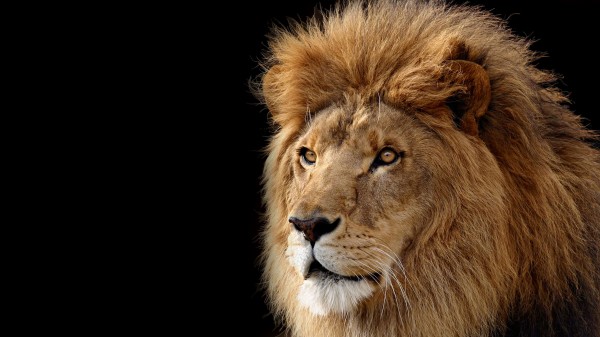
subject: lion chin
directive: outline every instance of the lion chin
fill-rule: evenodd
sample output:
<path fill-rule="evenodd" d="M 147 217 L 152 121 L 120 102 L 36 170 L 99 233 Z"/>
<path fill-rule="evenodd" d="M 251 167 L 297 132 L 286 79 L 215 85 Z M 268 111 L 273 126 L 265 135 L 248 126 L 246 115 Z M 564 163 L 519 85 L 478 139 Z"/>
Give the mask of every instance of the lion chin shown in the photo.
<path fill-rule="evenodd" d="M 301 305 L 310 310 L 313 314 L 323 316 L 333 312 L 343 314 L 352 312 L 360 301 L 370 296 L 373 292 L 373 287 L 365 280 L 359 280 L 337 279 L 326 276 L 311 276 L 305 280 L 300 288 L 298 299 Z"/>
<path fill-rule="evenodd" d="M 325 268 L 320 262 L 315 259 L 311 245 L 299 232 L 293 232 L 289 235 L 287 255 L 290 263 L 304 280 L 299 289 L 298 298 L 299 303 L 315 315 L 324 316 L 330 313 L 337 313 L 344 314 L 352 312 L 362 300 L 369 297 L 374 291 L 374 286 L 370 283 L 374 281 L 375 276 L 371 275 L 365 277 L 353 276 L 344 276 L 333 272 Z"/>

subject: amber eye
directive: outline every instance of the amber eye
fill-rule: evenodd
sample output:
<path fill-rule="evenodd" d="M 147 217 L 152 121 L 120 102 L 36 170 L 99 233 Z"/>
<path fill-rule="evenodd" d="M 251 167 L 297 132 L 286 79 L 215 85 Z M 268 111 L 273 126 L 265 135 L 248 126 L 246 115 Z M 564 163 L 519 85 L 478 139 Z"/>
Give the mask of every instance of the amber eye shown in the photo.
<path fill-rule="evenodd" d="M 375 170 L 377 167 L 382 166 L 389 165 L 395 163 L 401 156 L 401 154 L 400 154 L 393 149 L 389 147 L 385 147 L 378 153 L 376 157 L 371 166 L 371 170 Z"/>
<path fill-rule="evenodd" d="M 385 164 L 389 164 L 393 163 L 396 159 L 398 155 L 392 149 L 388 148 L 384 148 L 378 155 L 377 159 L 381 162 Z"/>
<path fill-rule="evenodd" d="M 317 156 L 315 152 L 307 148 L 304 147 L 300 149 L 299 153 L 302 159 L 306 164 L 311 165 L 315 164 L 316 160 L 317 160 Z"/>

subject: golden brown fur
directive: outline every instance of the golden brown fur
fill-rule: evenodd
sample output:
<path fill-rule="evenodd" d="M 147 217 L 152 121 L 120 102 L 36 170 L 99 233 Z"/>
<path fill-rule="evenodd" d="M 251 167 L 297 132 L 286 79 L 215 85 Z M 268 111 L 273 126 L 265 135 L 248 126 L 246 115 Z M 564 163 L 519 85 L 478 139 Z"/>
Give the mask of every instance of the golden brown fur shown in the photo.
<path fill-rule="evenodd" d="M 531 65 L 535 58 L 526 41 L 511 35 L 499 20 L 475 8 L 447 6 L 440 2 L 382 1 L 369 3 L 351 2 L 305 24 L 297 24 L 290 30 L 279 29 L 272 37 L 259 90 L 277 128 L 270 142 L 264 175 L 267 222 L 262 236 L 264 279 L 272 310 L 291 336 L 460 336 L 600 336 L 600 153 L 588 143 L 594 136 L 565 105 L 567 99 L 551 85 L 553 77 Z M 317 218 L 336 223 L 309 244 L 310 230 L 303 233 L 304 219 Z M 342 279 L 311 272 L 316 260 Z M 387 148 L 398 156 L 393 163 L 377 161 Z"/>

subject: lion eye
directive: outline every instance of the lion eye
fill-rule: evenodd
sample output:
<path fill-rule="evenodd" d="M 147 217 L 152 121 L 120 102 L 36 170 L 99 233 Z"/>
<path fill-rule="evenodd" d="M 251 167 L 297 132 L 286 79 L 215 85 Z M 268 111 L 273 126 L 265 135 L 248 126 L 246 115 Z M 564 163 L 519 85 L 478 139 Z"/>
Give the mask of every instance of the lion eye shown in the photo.
<path fill-rule="evenodd" d="M 304 147 L 300 149 L 300 155 L 302 159 L 306 164 L 311 165 L 315 164 L 316 160 L 317 160 L 317 156 L 315 152 L 307 148 Z"/>
<path fill-rule="evenodd" d="M 381 150 L 377 155 L 374 161 L 371 166 L 371 170 L 373 170 L 380 166 L 388 165 L 392 164 L 398 160 L 399 157 L 400 159 L 400 154 L 398 153 L 394 150 L 392 148 L 386 147 Z"/>
<path fill-rule="evenodd" d="M 390 164 L 394 162 L 396 160 L 397 156 L 396 151 L 395 153 L 392 149 L 386 148 L 380 152 L 378 156 L 378 160 L 385 164 Z"/>

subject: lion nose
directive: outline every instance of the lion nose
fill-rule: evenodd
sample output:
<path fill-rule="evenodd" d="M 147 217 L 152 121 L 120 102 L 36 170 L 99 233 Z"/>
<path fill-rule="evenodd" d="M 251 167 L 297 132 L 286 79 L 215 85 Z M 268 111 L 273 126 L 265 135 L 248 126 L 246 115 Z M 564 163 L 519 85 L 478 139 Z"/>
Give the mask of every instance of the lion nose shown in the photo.
<path fill-rule="evenodd" d="M 290 217 L 288 222 L 292 223 L 297 230 L 303 232 L 305 239 L 307 240 L 314 246 L 315 242 L 323 235 L 332 232 L 338 225 L 340 221 L 339 218 L 333 222 L 330 222 L 328 219 L 321 217 L 306 219 L 299 219 L 295 217 Z"/>

